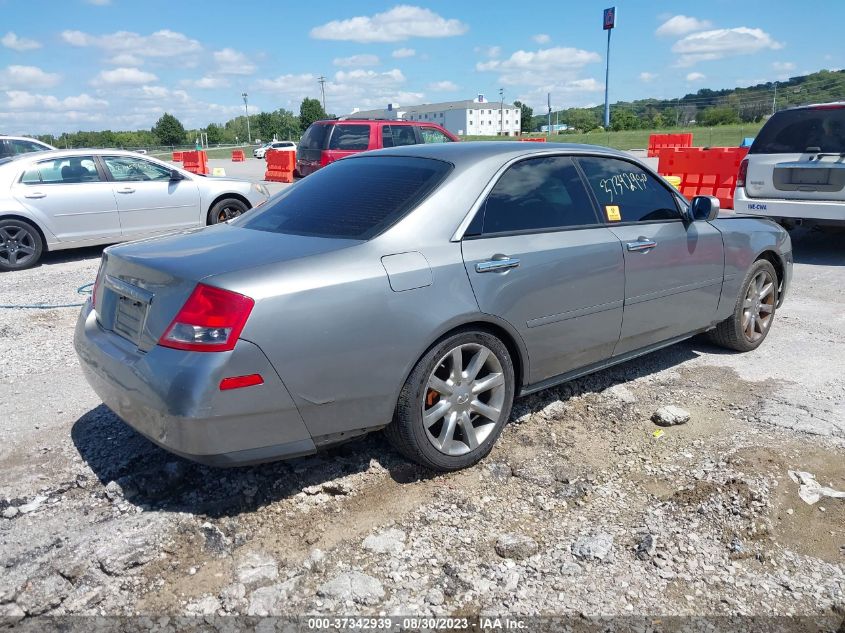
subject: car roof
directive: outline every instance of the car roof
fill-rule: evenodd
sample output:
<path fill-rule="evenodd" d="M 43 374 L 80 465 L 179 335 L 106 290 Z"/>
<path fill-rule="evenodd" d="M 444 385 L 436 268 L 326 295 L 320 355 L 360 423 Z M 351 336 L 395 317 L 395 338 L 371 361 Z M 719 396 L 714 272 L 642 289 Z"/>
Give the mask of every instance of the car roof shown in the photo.
<path fill-rule="evenodd" d="M 343 160 L 348 160 L 366 156 L 383 155 L 394 155 L 437 159 L 452 163 L 458 166 L 466 166 L 473 163 L 496 158 L 508 160 L 525 156 L 538 156 L 563 153 L 574 154 L 596 155 L 637 160 L 631 154 L 610 148 L 595 145 L 564 143 L 543 143 L 508 141 L 470 141 L 464 142 L 421 144 L 409 145 L 372 151 L 363 154 L 355 154 Z"/>
<path fill-rule="evenodd" d="M 836 102 L 819 103 L 797 106 L 790 108 L 785 109 L 788 110 L 794 110 L 817 109 L 832 108 L 830 109 L 841 108 L 845 108 L 845 101 L 834 101 Z"/>
<path fill-rule="evenodd" d="M 372 123 L 376 124 L 401 125 L 412 126 L 433 125 L 441 128 L 440 124 L 434 121 L 412 121 L 396 119 L 382 119 L 360 118 L 344 118 L 340 119 L 317 120 L 313 123 L 324 125 L 345 124 L 368 124 Z"/>

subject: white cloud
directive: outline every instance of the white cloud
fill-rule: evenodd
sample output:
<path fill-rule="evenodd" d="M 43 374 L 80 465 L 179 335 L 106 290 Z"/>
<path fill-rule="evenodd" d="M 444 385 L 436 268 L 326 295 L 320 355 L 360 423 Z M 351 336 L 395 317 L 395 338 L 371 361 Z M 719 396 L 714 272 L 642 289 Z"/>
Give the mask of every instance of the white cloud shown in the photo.
<path fill-rule="evenodd" d="M 682 67 L 692 65 L 700 61 L 714 60 L 732 56 L 750 54 L 766 49 L 776 50 L 782 48 L 782 44 L 774 40 L 769 34 L 758 28 L 737 27 L 729 29 L 718 29 L 690 34 L 676 42 L 672 47 L 672 51 L 681 55 L 677 65 Z"/>
<path fill-rule="evenodd" d="M 381 64 L 378 55 L 366 54 L 359 54 L 341 58 L 335 58 L 333 61 L 333 65 L 341 67 L 351 67 L 374 66 Z"/>
<path fill-rule="evenodd" d="M 533 36 L 532 35 L 532 39 L 537 43 L 542 45 L 547 44 L 551 41 L 551 37 L 547 34 L 541 33 Z"/>
<path fill-rule="evenodd" d="M 37 49 L 42 46 L 38 41 L 31 39 L 20 37 L 14 32 L 8 31 L 0 40 L 0 44 L 7 48 L 21 52 Z"/>
<path fill-rule="evenodd" d="M 677 15 L 668 19 L 659 26 L 655 32 L 659 36 L 679 36 L 698 31 L 710 28 L 713 24 L 707 20 L 700 20 L 696 18 L 683 15 Z"/>
<path fill-rule="evenodd" d="M 572 74 L 587 64 L 601 61 L 601 57 L 597 53 L 568 47 L 556 47 L 535 51 L 518 50 L 505 60 L 493 60 L 478 63 L 475 69 L 479 71 L 497 71 L 501 73 L 499 82 L 510 85 L 539 85 L 547 83 L 550 78 L 572 80 L 576 78 Z"/>
<path fill-rule="evenodd" d="M 5 92 L 6 97 L 4 106 L 10 110 L 33 110 L 38 111 L 45 110 L 60 112 L 79 110 L 102 109 L 108 107 L 108 101 L 94 98 L 86 94 L 82 94 L 61 99 L 51 95 L 34 94 L 27 91 L 18 91 L 13 90 Z"/>
<path fill-rule="evenodd" d="M 686 75 L 686 80 L 689 82 L 697 82 L 706 79 L 706 75 L 702 73 L 698 72 L 691 72 Z"/>
<path fill-rule="evenodd" d="M 484 46 L 482 47 L 475 47 L 474 51 L 490 59 L 498 58 L 501 54 L 501 46 Z"/>
<path fill-rule="evenodd" d="M 454 82 L 447 80 L 442 81 L 434 82 L 428 85 L 428 89 L 435 92 L 453 92 L 458 90 L 459 88 Z"/>
<path fill-rule="evenodd" d="M 136 68 L 124 67 L 120 67 L 107 71 L 102 71 L 90 82 L 94 85 L 130 85 L 145 84 L 157 80 L 156 75 Z"/>
<path fill-rule="evenodd" d="M 257 67 L 251 62 L 245 54 L 230 48 L 225 48 L 213 53 L 213 57 L 217 65 L 217 72 L 224 74 L 245 75 L 253 74 Z"/>
<path fill-rule="evenodd" d="M 222 77 L 217 77 L 212 75 L 208 75 L 196 80 L 191 80 L 187 79 L 180 82 L 181 85 L 187 87 L 201 89 L 211 89 L 224 88 L 229 86 L 230 82 L 226 79 Z"/>
<path fill-rule="evenodd" d="M 351 71 L 336 71 L 334 78 L 336 84 L 343 84 L 349 82 L 355 82 L 369 87 L 380 86 L 393 85 L 404 82 L 405 78 L 402 72 L 398 69 L 394 69 L 381 73 L 371 70 L 356 69 Z"/>
<path fill-rule="evenodd" d="M 440 38 L 461 35 L 467 31 L 469 27 L 456 19 L 447 19 L 428 9 L 409 5 L 397 5 L 390 10 L 370 16 L 359 16 L 343 20 L 335 20 L 314 28 L 309 32 L 312 38 L 330 40 L 353 41 L 362 43 L 377 42 L 396 42 L 415 37 L 430 38 Z"/>
<path fill-rule="evenodd" d="M 415 49 L 411 48 L 401 48 L 394 50 L 391 54 L 392 57 L 398 59 L 412 57 L 416 55 Z"/>
<path fill-rule="evenodd" d="M 115 55 L 123 53 L 132 55 L 137 57 L 164 58 L 168 57 L 183 60 L 186 55 L 199 52 L 202 48 L 201 44 L 196 40 L 192 39 L 181 33 L 164 29 L 157 31 L 147 36 L 143 36 L 135 32 L 121 31 L 100 36 L 96 36 L 77 30 L 66 30 L 61 33 L 62 40 L 70 45 L 78 47 L 96 47 Z"/>
<path fill-rule="evenodd" d="M 643 82 L 648 83 L 652 81 L 658 77 L 658 74 L 645 71 L 639 74 L 639 79 Z"/>
<path fill-rule="evenodd" d="M 138 56 L 130 53 L 120 53 L 107 59 L 106 63 L 117 66 L 139 66 L 144 64 L 144 60 Z"/>
<path fill-rule="evenodd" d="M 47 87 L 55 85 L 60 81 L 61 75 L 53 73 L 48 73 L 37 67 L 33 66 L 12 65 L 0 71 L 0 88 L 34 88 Z"/>

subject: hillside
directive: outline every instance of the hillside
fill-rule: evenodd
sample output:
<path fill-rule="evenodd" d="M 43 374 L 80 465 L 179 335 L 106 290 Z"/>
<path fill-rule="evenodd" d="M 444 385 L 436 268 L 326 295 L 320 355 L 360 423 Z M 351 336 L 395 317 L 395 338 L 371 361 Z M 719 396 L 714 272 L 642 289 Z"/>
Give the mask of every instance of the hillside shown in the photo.
<path fill-rule="evenodd" d="M 845 100 L 845 70 L 832 71 L 823 70 L 809 75 L 795 77 L 783 82 L 767 82 L 748 87 L 718 90 L 705 89 L 671 100 L 645 99 L 628 102 L 622 101 L 611 104 L 611 126 L 613 130 L 652 129 L 694 125 L 705 126 L 759 122 L 773 111 L 804 104 Z M 589 108 L 571 108 L 552 113 L 552 120 L 570 125 L 581 131 L 588 131 L 601 126 L 603 109 L 602 105 Z M 533 116 L 533 126 L 536 130 L 548 120 L 545 115 Z"/>

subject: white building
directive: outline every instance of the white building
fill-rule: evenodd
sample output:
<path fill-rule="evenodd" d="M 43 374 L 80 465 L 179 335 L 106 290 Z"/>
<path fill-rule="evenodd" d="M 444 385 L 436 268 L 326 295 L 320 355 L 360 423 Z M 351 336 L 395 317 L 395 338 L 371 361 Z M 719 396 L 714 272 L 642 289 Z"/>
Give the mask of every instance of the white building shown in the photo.
<path fill-rule="evenodd" d="M 352 112 L 348 117 L 395 119 L 436 123 L 457 135 L 490 136 L 504 135 L 509 136 L 519 135 L 521 128 L 521 109 L 512 105 L 486 101 L 483 95 L 478 95 L 477 99 L 401 107 L 395 104 L 390 104 L 384 109 Z"/>

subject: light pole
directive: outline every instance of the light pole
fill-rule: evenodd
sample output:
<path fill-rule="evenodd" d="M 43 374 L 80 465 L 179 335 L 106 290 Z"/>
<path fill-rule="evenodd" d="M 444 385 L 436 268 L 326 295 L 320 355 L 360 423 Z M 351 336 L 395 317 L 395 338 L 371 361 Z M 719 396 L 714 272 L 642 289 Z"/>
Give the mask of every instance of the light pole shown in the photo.
<path fill-rule="evenodd" d="M 242 94 L 243 101 L 244 101 L 246 118 L 248 137 L 248 144 L 251 144 L 251 136 L 249 116 L 248 109 L 248 95 L 245 91 Z"/>
<path fill-rule="evenodd" d="M 499 91 L 500 99 L 500 136 L 504 136 L 503 121 L 504 121 L 503 116 L 504 111 L 503 108 L 503 97 L 504 89 L 500 87 Z"/>
<path fill-rule="evenodd" d="M 610 50 L 611 30 L 615 28 L 616 16 L 616 7 L 611 7 L 603 11 L 603 29 L 607 31 L 606 75 L 605 88 L 604 126 L 607 130 L 610 125 L 609 94 L 609 64 Z"/>

